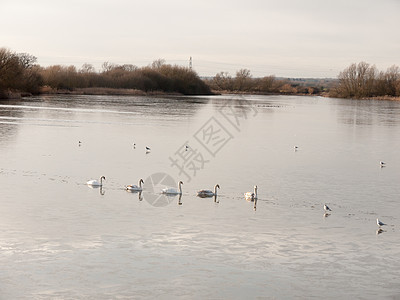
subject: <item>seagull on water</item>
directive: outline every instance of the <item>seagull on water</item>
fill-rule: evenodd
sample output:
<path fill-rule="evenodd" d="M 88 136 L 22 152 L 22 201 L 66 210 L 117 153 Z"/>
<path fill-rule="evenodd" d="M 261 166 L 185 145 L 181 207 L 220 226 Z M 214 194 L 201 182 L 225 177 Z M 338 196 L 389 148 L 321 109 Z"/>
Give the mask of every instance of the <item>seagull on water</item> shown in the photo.
<path fill-rule="evenodd" d="M 324 203 L 324 207 L 323 207 L 325 211 L 333 211 L 325 204 Z"/>
<path fill-rule="evenodd" d="M 146 151 L 146 152 L 150 152 L 151 151 L 150 147 L 145 146 L 147 147 L 145 147 Z"/>
<path fill-rule="evenodd" d="M 386 163 L 382 161 L 380 161 L 380 165 L 381 167 L 385 167 L 386 165 Z"/>
<path fill-rule="evenodd" d="M 388 225 L 382 222 L 377 218 L 377 225 L 380 227 L 386 225 Z"/>

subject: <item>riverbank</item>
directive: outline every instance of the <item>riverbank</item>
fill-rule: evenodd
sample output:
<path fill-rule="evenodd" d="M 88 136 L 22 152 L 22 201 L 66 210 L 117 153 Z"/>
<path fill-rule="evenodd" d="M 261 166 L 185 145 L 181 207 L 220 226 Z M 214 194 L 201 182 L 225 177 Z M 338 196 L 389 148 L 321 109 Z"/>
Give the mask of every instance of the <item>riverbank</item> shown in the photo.
<path fill-rule="evenodd" d="M 90 88 L 79 88 L 71 90 L 61 89 L 53 89 L 48 87 L 44 87 L 39 94 L 55 94 L 86 95 L 110 95 L 119 96 L 117 95 L 124 96 L 141 96 L 164 95 L 183 95 L 176 92 L 169 93 L 161 91 L 150 91 L 148 92 L 136 89 L 128 89 L 106 88 L 96 88 L 98 87 Z"/>

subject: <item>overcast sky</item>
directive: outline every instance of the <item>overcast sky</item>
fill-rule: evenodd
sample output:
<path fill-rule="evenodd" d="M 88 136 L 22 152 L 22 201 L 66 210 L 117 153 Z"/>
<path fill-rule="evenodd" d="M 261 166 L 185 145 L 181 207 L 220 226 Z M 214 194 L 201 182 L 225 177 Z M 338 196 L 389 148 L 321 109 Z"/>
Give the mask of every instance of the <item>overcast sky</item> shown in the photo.
<path fill-rule="evenodd" d="M 188 66 L 190 55 L 193 59 L 193 67 L 200 76 L 212 76 L 222 71 L 227 72 L 234 76 L 237 70 L 247 67 L 254 77 L 273 75 L 288 77 L 336 77 L 338 73 L 351 64 L 363 61 L 376 65 L 381 71 L 394 64 L 400 67 L 400 0 L 214 0 L 148 0 L 144 1 L 132 0 L 34 0 L 0 0 L 0 47 L 5 47 L 17 52 L 25 52 L 36 56 L 40 65 L 45 66 L 57 64 L 82 66 L 83 62 L 93 64 L 98 71 L 104 61 L 119 64 L 127 63 L 142 66 L 162 57 L 168 63 Z"/>

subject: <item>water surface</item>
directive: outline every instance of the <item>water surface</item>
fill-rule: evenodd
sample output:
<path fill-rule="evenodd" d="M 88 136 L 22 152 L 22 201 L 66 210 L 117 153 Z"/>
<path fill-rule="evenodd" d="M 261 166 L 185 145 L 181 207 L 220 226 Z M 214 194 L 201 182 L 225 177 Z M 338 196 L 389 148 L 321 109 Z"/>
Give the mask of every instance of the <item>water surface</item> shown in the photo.
<path fill-rule="evenodd" d="M 1 254 L 0 299 L 32 299 L 188 298 L 192 299 L 295 298 L 399 298 L 400 294 L 398 271 L 400 267 L 399 253 L 400 137 L 400 103 L 387 101 L 362 101 L 308 97 L 260 96 L 176 97 L 52 96 L 0 103 L 0 248 Z M 178 180 L 184 181 L 182 197 L 163 197 L 158 193 L 169 177 L 175 185 Z M 195 197 L 197 189 L 212 189 L 217 182 L 221 187 L 217 201 Z M 124 185 L 137 184 L 140 178 L 146 180 L 142 194 L 125 192 Z M 257 205 L 244 200 L 243 193 L 252 190 L 255 184 L 259 189 Z M 103 188 L 91 189 L 84 183 L 90 179 L 97 179 L 103 175 L 107 178 Z M 378 235 L 376 217 L 388 224 Z M 333 210 L 329 216 L 324 216 L 323 206 L 326 202 Z M 381 169 L 379 161 L 385 161 L 387 166 Z M 145 146 L 152 148 L 147 154 Z"/>

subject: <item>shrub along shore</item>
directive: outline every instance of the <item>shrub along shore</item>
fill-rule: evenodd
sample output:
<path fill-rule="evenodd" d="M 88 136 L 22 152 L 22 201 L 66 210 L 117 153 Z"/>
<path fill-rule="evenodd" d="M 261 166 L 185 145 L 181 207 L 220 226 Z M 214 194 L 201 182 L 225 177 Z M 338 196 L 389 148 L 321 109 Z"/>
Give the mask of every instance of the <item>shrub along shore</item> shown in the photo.
<path fill-rule="evenodd" d="M 163 95 L 168 94 L 191 95 L 206 95 L 227 93 L 252 94 L 317 95 L 342 98 L 400 100 L 400 68 L 393 65 L 386 72 L 378 71 L 376 67 L 364 62 L 351 65 L 339 74 L 337 79 L 327 79 L 278 78 L 272 75 L 254 79 L 249 69 L 241 69 L 233 76 L 225 72 L 221 72 L 210 78 L 202 78 L 191 68 L 167 64 L 160 58 L 144 68 L 129 64 L 119 65 L 107 62 L 103 63 L 101 72 L 97 72 L 91 64 L 84 64 L 79 70 L 74 66 L 67 66 L 55 65 L 47 67 L 42 67 L 36 63 L 36 57 L 26 53 L 16 53 L 5 48 L 0 48 L 0 99 L 21 97 L 36 94 L 84 94 L 107 95 Z"/>

